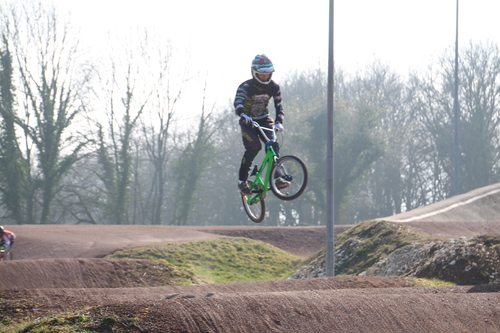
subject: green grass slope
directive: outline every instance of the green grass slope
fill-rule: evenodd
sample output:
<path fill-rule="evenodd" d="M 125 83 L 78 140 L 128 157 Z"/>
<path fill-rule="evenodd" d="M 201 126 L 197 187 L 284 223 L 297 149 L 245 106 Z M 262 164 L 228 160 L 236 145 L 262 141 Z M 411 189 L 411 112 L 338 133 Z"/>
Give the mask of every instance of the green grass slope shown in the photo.
<path fill-rule="evenodd" d="M 155 261 L 163 261 L 178 268 L 186 278 L 184 284 L 217 283 L 275 280 L 288 278 L 295 270 L 297 266 L 303 259 L 263 242 L 244 238 L 222 238 L 214 240 L 183 243 L 173 243 L 118 251 L 105 258 L 147 259 Z"/>

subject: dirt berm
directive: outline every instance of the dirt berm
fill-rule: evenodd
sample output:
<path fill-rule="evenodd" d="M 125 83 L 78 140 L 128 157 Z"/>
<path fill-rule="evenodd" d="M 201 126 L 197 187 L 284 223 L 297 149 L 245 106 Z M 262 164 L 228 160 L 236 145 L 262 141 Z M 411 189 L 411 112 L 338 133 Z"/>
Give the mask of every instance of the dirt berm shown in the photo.
<path fill-rule="evenodd" d="M 116 250 L 145 245 L 211 239 L 223 236 L 242 236 L 265 241 L 305 258 L 325 247 L 325 227 L 192 227 L 146 226 L 23 225 L 7 227 L 18 234 L 19 239 L 15 246 L 17 260 L 0 263 L 0 321 L 29 317 L 35 320 L 47 314 L 71 311 L 96 319 L 118 318 L 113 328 L 102 328 L 101 332 L 416 332 L 500 332 L 500 286 L 490 285 L 446 287 L 413 287 L 406 279 L 394 277 L 356 276 L 189 286 L 160 286 L 157 278 L 131 274 L 137 263 L 133 261 L 118 261 L 101 258 Z M 500 223 L 490 216 L 500 216 L 500 211 L 492 215 L 491 206 L 497 202 L 498 186 L 440 204 L 435 215 L 428 211 L 394 219 L 393 223 L 404 223 L 436 237 L 455 237 L 498 233 Z M 460 219 L 466 209 L 475 210 L 469 214 L 474 220 Z M 481 211 L 487 212 L 487 216 L 482 220 Z"/>

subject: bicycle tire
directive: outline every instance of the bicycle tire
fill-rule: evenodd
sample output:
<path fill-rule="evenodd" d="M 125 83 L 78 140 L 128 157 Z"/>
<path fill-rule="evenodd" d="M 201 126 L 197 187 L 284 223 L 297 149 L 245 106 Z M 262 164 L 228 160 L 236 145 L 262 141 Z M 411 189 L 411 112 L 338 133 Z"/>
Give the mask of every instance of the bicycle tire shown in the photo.
<path fill-rule="evenodd" d="M 8 251 L 2 254 L 2 256 L 0 256 L 0 260 L 11 260 L 13 259 L 13 255 L 12 252 Z"/>
<path fill-rule="evenodd" d="M 256 197 L 257 199 L 254 203 L 250 204 L 248 202 L 248 197 L 244 195 L 241 195 L 243 206 L 245 210 L 246 213 L 251 220 L 256 223 L 259 223 L 263 221 L 265 216 L 265 200 L 260 197 Z"/>
<path fill-rule="evenodd" d="M 290 155 L 279 158 L 277 164 L 273 165 L 270 176 L 269 182 L 271 190 L 276 197 L 282 200 L 288 201 L 293 200 L 300 196 L 304 191 L 307 185 L 308 179 L 308 174 L 307 169 L 304 163 L 300 158 Z M 289 186 L 281 189 L 277 188 L 275 181 L 279 176 L 290 182 Z"/>

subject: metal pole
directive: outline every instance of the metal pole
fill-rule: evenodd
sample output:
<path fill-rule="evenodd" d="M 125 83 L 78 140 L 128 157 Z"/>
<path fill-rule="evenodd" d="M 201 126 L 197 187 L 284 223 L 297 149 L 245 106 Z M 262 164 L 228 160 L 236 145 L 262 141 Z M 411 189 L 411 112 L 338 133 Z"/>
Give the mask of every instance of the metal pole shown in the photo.
<path fill-rule="evenodd" d="M 454 81 L 454 141 L 454 154 L 453 189 L 453 195 L 456 195 L 460 194 L 459 170 L 460 164 L 459 139 L 459 113 L 458 90 L 458 10 L 459 0 L 456 0 L 456 29 L 455 52 L 455 58 Z"/>
<path fill-rule="evenodd" d="M 333 83 L 334 81 L 333 40 L 333 17 L 334 0 L 330 0 L 329 21 L 329 44 L 328 75 L 327 100 L 328 126 L 327 130 L 328 135 L 327 146 L 327 208 L 326 235 L 326 276 L 335 276 L 334 265 L 334 213 L 335 209 L 334 202 L 334 126 L 333 122 L 334 108 L 334 87 Z"/>

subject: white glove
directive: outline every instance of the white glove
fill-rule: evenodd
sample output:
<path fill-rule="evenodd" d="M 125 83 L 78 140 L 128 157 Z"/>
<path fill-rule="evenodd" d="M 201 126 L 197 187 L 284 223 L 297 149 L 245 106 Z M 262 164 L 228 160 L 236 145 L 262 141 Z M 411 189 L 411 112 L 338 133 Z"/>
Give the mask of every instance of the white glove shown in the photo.
<path fill-rule="evenodd" d="M 275 130 L 280 133 L 281 132 L 285 129 L 284 128 L 282 124 L 277 122 L 275 125 Z"/>
<path fill-rule="evenodd" d="M 240 121 L 247 124 L 248 125 L 253 125 L 253 122 L 252 118 L 248 116 L 244 113 L 242 113 L 241 116 Z"/>

